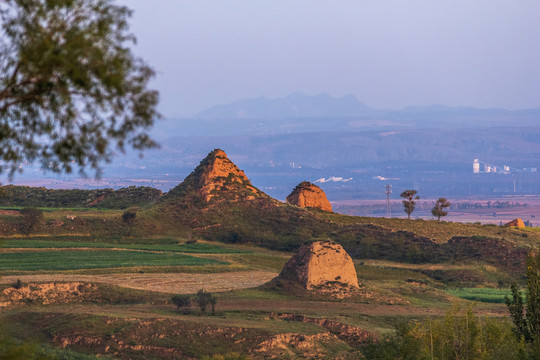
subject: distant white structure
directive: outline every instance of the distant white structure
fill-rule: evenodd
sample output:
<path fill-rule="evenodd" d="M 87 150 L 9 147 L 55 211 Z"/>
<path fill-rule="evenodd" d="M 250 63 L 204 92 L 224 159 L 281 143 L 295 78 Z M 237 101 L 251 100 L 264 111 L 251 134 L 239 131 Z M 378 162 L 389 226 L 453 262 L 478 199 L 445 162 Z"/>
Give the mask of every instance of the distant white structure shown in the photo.
<path fill-rule="evenodd" d="M 344 179 L 343 177 L 337 177 L 333 176 L 327 179 L 323 178 L 321 178 L 313 182 L 316 183 L 324 183 L 332 181 L 333 182 L 347 182 L 353 180 L 353 178 Z"/>
<path fill-rule="evenodd" d="M 484 162 L 476 158 L 473 161 L 473 173 L 477 174 L 480 173 L 481 166 L 483 166 L 483 173 L 505 174 L 506 175 L 527 172 L 535 172 L 538 170 L 535 168 L 531 168 L 517 169 L 512 167 L 508 165 L 498 166 Z"/>
<path fill-rule="evenodd" d="M 474 159 L 473 164 L 473 173 L 477 174 L 478 173 L 480 172 L 480 164 L 479 159 L 475 158 L 477 159 Z"/>

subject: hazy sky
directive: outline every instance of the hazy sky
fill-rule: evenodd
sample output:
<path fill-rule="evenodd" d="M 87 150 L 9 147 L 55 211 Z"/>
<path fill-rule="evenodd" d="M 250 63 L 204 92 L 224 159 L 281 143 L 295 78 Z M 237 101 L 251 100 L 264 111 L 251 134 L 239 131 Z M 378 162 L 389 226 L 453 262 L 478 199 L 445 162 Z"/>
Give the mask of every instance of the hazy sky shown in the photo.
<path fill-rule="evenodd" d="M 136 11 L 130 27 L 139 40 L 135 51 L 159 72 L 154 85 L 161 93 L 161 110 L 165 116 L 189 115 L 213 105 L 228 103 L 241 98 L 265 96 L 272 98 L 285 96 L 297 90 L 312 96 L 324 92 L 334 96 L 353 94 L 368 105 L 377 108 L 396 109 L 411 105 L 443 104 L 516 109 L 540 107 L 540 0 L 342 0 L 338 1 L 302 0 L 118 0 Z"/>

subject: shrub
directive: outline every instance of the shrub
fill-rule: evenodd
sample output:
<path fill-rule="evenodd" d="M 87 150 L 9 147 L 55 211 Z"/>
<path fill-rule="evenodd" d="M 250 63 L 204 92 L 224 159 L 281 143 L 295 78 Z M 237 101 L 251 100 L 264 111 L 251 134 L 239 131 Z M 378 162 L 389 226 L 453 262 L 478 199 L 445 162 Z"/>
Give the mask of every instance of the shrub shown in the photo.
<path fill-rule="evenodd" d="M 23 284 L 21 280 L 20 279 L 16 279 L 18 280 L 12 284 L 12 287 L 16 289 L 19 289 L 23 287 Z"/>

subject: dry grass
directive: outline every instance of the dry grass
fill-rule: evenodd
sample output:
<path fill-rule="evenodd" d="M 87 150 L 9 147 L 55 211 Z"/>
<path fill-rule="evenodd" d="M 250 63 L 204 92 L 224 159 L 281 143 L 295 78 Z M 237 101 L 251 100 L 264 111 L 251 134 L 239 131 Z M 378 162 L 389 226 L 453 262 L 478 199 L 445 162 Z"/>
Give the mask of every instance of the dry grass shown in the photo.
<path fill-rule="evenodd" d="M 153 291 L 167 293 L 190 294 L 195 293 L 200 289 L 204 289 L 211 292 L 220 292 L 238 289 L 250 288 L 258 286 L 269 281 L 275 277 L 278 273 L 263 271 L 241 271 L 233 272 L 208 274 L 178 273 L 144 274 L 133 273 L 129 274 L 108 274 L 92 275 L 74 274 L 28 275 L 4 276 L 0 279 L 0 283 L 13 283 L 19 278 L 23 283 L 34 282 L 72 282 L 79 281 L 84 282 L 105 283 L 135 289 Z"/>

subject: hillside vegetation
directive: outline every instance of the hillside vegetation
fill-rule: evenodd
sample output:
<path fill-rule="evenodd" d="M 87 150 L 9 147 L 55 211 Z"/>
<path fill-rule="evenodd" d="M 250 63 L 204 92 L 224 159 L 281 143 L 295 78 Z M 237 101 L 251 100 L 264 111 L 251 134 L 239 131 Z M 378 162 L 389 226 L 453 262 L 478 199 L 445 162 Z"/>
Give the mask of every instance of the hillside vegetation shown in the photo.
<path fill-rule="evenodd" d="M 0 206 L 13 208 L 30 207 L 61 208 L 93 208 L 116 209 L 124 209 L 133 206 L 147 206 L 156 202 L 162 195 L 162 191 L 149 187 L 137 187 L 133 186 L 116 190 L 110 189 L 85 190 L 77 189 L 49 189 L 41 187 L 34 187 L 9 185 L 0 187 Z"/>

